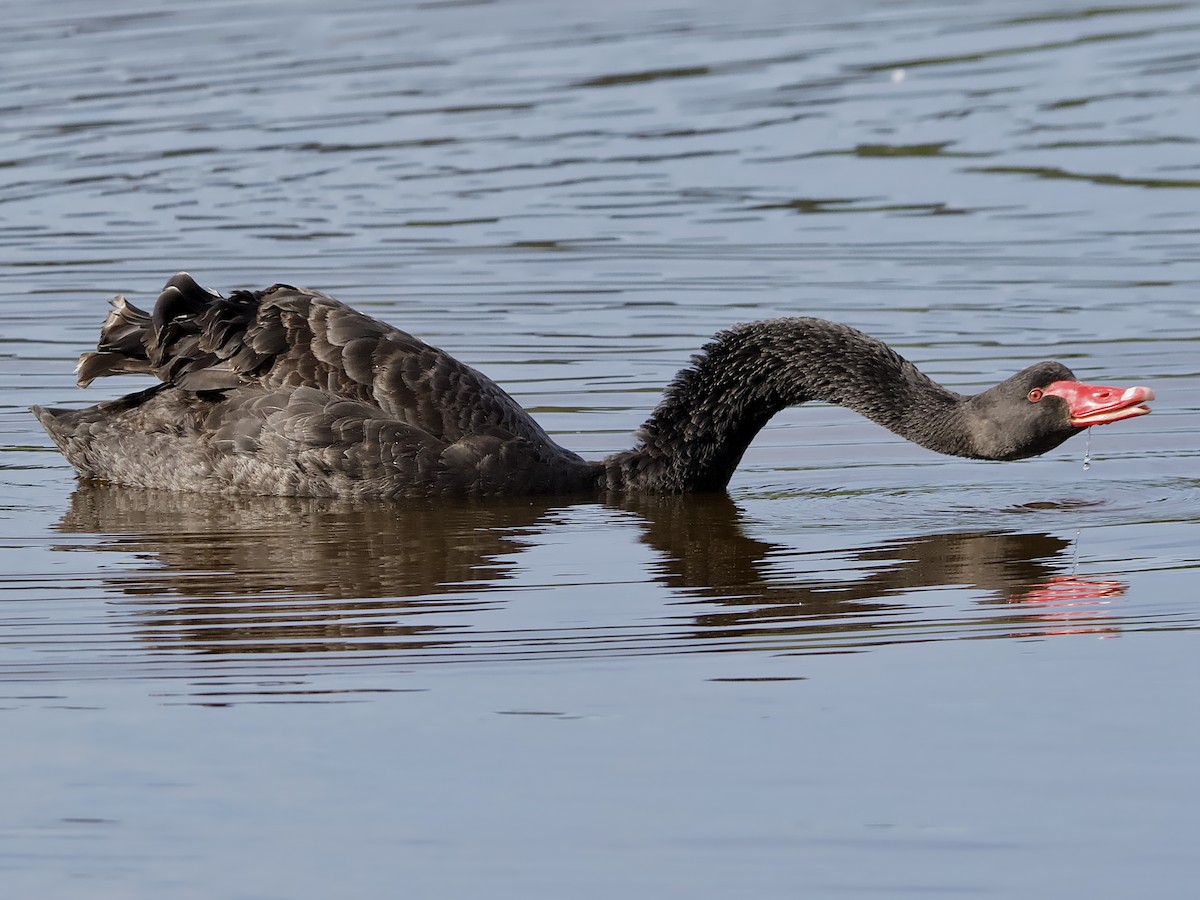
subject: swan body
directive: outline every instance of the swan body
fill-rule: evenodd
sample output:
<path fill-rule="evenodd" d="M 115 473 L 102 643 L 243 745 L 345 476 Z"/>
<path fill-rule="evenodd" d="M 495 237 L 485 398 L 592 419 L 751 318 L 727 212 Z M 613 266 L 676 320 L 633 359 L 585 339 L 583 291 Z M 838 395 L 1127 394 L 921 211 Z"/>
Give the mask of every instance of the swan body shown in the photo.
<path fill-rule="evenodd" d="M 484 496 L 613 491 L 671 493 L 724 489 L 750 441 L 778 410 L 813 399 L 845 405 L 914 442 L 942 453 L 986 459 L 1018 459 L 1045 453 L 1085 427 L 1148 413 L 1153 393 L 1144 387 L 1121 389 L 1080 384 L 1061 363 L 1042 362 L 975 396 L 962 396 L 933 382 L 886 344 L 844 325 L 811 318 L 785 318 L 741 325 L 717 335 L 674 380 L 630 450 L 591 462 L 556 444 L 514 399 L 489 378 L 438 349 L 317 291 L 282 285 L 220 297 L 182 273 L 169 280 L 150 314 L 117 297 L 95 351 L 83 354 L 77 368 L 80 387 L 108 374 L 154 374 L 160 382 L 147 390 L 80 410 L 32 408 L 47 432 L 81 476 L 129 485 L 182 491 L 387 499 L 453 495 Z"/>

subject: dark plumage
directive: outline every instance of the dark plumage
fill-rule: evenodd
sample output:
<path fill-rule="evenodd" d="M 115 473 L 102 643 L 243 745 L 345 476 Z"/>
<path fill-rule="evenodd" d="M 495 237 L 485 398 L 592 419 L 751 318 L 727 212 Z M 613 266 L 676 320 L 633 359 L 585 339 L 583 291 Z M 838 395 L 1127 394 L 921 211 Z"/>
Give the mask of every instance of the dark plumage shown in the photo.
<path fill-rule="evenodd" d="M 137 486 L 203 492 L 389 498 L 453 495 L 484 496 L 612 490 L 671 493 L 724 488 L 754 435 L 782 408 L 815 399 L 845 405 L 921 446 L 952 455 L 1007 460 L 1043 454 L 1086 426 L 1143 414 L 1152 391 L 1080 385 L 1061 363 L 1038 363 L 984 393 L 966 398 L 934 383 L 885 344 L 847 326 L 807 317 L 748 323 L 717 335 L 672 382 L 658 408 L 639 431 L 637 447 L 593 463 L 557 445 L 509 395 L 487 377 L 432 346 L 316 291 L 282 285 L 220 298 L 182 273 L 169 280 L 150 315 L 117 297 L 95 350 L 80 357 L 78 384 L 111 374 L 153 373 L 162 383 L 139 393 L 81 410 L 33 409 L 51 437 L 82 476 Z"/>

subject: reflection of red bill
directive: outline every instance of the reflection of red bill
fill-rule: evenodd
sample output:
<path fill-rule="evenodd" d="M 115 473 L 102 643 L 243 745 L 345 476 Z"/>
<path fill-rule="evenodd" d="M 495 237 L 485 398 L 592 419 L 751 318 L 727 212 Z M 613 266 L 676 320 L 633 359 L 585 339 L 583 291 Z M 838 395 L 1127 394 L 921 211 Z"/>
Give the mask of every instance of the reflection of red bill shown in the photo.
<path fill-rule="evenodd" d="M 1059 576 L 1042 583 L 1020 597 L 1019 602 L 1032 608 L 1027 621 L 1043 623 L 1034 635 L 1098 634 L 1111 637 L 1118 630 L 1105 615 L 1110 598 L 1121 596 L 1127 589 L 1123 582 L 1107 579 L 1090 579 L 1067 576 Z"/>
<path fill-rule="evenodd" d="M 1020 597 L 1021 602 L 1051 605 L 1093 605 L 1087 602 L 1123 595 L 1126 590 L 1126 585 L 1120 581 L 1101 579 L 1088 579 L 1069 576 L 1058 576 L 1040 585 Z M 1069 611 L 1064 611 L 1062 615 L 1071 615 Z M 1086 613 L 1085 609 L 1077 613 Z"/>

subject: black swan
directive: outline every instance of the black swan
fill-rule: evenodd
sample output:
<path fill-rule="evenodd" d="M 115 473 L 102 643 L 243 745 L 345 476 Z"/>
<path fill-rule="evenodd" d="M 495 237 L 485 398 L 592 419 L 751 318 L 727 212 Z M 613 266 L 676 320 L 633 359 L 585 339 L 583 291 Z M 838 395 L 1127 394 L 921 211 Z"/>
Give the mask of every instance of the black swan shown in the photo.
<path fill-rule="evenodd" d="M 636 448 L 591 462 L 557 445 L 514 399 L 487 377 L 432 346 L 316 291 L 278 284 L 261 291 L 235 291 L 228 299 L 207 291 L 184 272 L 169 280 L 150 315 L 117 296 L 94 351 L 82 355 L 77 370 L 80 387 L 109 374 L 150 373 L 162 381 L 152 388 L 81 410 L 32 409 L 50 436 L 81 476 L 129 485 L 183 491 L 388 499 L 448 495 L 481 496 L 613 491 L 663 493 L 722 490 L 750 442 L 776 411 L 814 399 L 846 406 L 923 447 L 946 454 L 993 460 L 1014 460 L 1043 454 L 1087 427 L 1146 414 L 1154 392 L 1145 387 L 1115 388 L 1082 384 L 1059 362 L 1040 362 L 975 396 L 963 396 L 936 384 L 885 344 L 847 326 L 813 318 L 786 318 L 743 324 L 717 335 L 671 383 L 658 407 L 639 431 Z"/>

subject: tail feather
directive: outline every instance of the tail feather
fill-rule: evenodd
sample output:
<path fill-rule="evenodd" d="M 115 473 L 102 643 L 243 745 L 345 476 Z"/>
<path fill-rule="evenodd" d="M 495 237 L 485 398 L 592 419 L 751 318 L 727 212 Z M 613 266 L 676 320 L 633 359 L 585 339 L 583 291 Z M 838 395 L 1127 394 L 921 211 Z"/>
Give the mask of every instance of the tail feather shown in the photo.
<path fill-rule="evenodd" d="M 243 380 L 241 371 L 231 364 L 230 357 L 240 349 L 246 328 L 253 322 L 258 309 L 258 298 L 254 294 L 226 299 L 201 287 L 186 273 L 180 273 L 169 280 L 157 300 L 151 318 L 151 329 L 145 342 L 145 350 L 153 372 L 161 379 L 190 391 L 221 390 L 237 386 Z"/>
<path fill-rule="evenodd" d="M 98 431 L 103 431 L 113 419 L 118 419 L 125 411 L 134 409 L 166 389 L 168 385 L 160 383 L 148 389 L 81 409 L 48 408 L 34 405 L 31 410 L 55 444 L 71 464 L 86 478 L 96 474 L 90 449 L 96 440 Z"/>
<path fill-rule="evenodd" d="M 161 334 L 169 323 L 193 319 L 204 314 L 215 300 L 221 300 L 220 294 L 204 289 L 186 272 L 181 272 L 169 279 L 157 300 L 151 317 L 155 334 Z"/>
<path fill-rule="evenodd" d="M 59 448 L 65 452 L 64 442 L 66 438 L 59 426 L 58 417 L 65 411 L 60 409 L 52 409 L 36 405 L 31 407 L 31 410 L 48 434 Z"/>
<path fill-rule="evenodd" d="M 147 374 L 152 371 L 148 360 L 131 357 L 120 353 L 91 351 L 81 355 L 75 369 L 77 376 L 77 386 L 86 389 L 95 378 L 124 374 Z"/>
<path fill-rule="evenodd" d="M 127 301 L 123 296 L 117 296 L 110 302 L 113 307 L 102 327 L 96 351 L 85 353 L 81 356 L 76 367 L 78 385 L 85 389 L 95 378 L 120 374 L 146 374 L 151 372 L 144 341 L 150 335 L 151 319 L 150 315 Z"/>
<path fill-rule="evenodd" d="M 152 374 L 165 381 L 179 381 L 189 370 L 215 366 L 218 362 L 208 347 L 203 347 L 203 333 L 199 326 L 205 319 L 204 315 L 220 296 L 199 286 L 187 273 L 179 273 L 168 281 L 156 302 L 152 313 L 148 313 L 119 296 L 110 301 L 113 308 L 102 326 L 96 350 L 82 354 L 76 367 L 78 386 L 86 388 L 95 378 L 123 374 Z M 236 376 L 225 373 L 191 378 L 195 385 L 182 385 L 190 389 L 199 390 L 233 386 L 237 381 Z"/>
<path fill-rule="evenodd" d="M 264 321 L 257 320 L 262 298 L 280 289 L 295 293 L 295 289 L 280 284 L 259 292 L 239 291 L 227 299 L 200 286 L 184 271 L 168 280 L 149 314 L 120 296 L 111 301 L 112 308 L 101 329 L 96 350 L 82 354 L 76 367 L 78 386 L 85 388 L 96 378 L 123 374 L 148 374 L 189 392 L 224 391 L 244 383 L 290 347 L 288 328 L 277 310 Z"/>
<path fill-rule="evenodd" d="M 118 352 L 126 355 L 146 359 L 146 354 L 143 342 L 151 322 L 151 315 L 128 302 L 124 296 L 119 295 L 110 302 L 113 307 L 101 329 L 97 350 L 104 352 Z"/>

